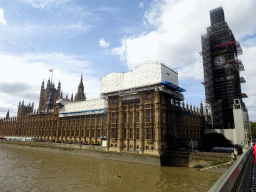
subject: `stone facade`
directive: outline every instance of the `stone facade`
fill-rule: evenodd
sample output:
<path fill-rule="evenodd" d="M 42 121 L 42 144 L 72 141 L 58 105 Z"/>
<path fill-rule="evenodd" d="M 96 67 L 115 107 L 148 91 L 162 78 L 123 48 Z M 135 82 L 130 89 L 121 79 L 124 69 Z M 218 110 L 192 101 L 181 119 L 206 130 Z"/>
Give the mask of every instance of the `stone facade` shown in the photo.
<path fill-rule="evenodd" d="M 117 151 L 119 152 L 123 150 L 148 154 L 154 154 L 158 155 L 160 151 L 166 149 L 168 145 L 168 139 L 176 137 L 181 137 L 188 141 L 192 140 L 200 140 L 204 130 L 204 117 L 202 113 L 200 114 L 198 110 L 185 108 L 177 104 L 179 104 L 174 98 L 172 102 L 176 102 L 175 106 L 171 102 L 170 95 L 159 91 L 147 91 L 140 93 L 139 98 L 129 101 L 123 99 L 124 97 L 120 96 L 108 97 L 108 103 L 107 146 L 110 151 Z"/>
<path fill-rule="evenodd" d="M 60 109 L 56 106 L 51 112 L 37 113 L 31 113 L 25 117 L 17 118 L 13 118 L 1 120 L 0 127 L 0 135 L 13 136 L 37 137 L 41 141 L 63 142 L 70 143 L 97 144 L 101 144 L 105 136 L 107 140 L 107 150 L 112 151 L 125 151 L 134 153 L 153 154 L 158 155 L 162 149 L 166 149 L 168 142 L 168 135 L 183 137 L 189 142 L 191 139 L 195 140 L 199 140 L 204 130 L 204 116 L 197 111 L 192 109 L 192 105 L 190 109 L 184 108 L 176 102 L 176 107 L 172 106 L 176 101 L 171 102 L 168 94 L 157 91 L 146 91 L 139 94 L 139 98 L 132 100 L 126 100 L 127 98 L 119 96 L 109 97 L 107 113 L 83 115 L 79 115 L 67 117 L 60 117 L 59 113 Z M 176 123 L 172 120 L 176 117 Z"/>
<path fill-rule="evenodd" d="M 19 115 L 15 118 L 1 120 L 0 127 L 0 135 L 36 137 L 41 141 L 63 142 L 70 143 L 81 143 L 87 145 L 95 144 L 102 145 L 104 140 L 106 143 L 106 150 L 109 151 L 138 153 L 143 154 L 160 155 L 162 150 L 168 150 L 181 148 L 186 146 L 192 140 L 200 141 L 201 136 L 204 132 L 205 124 L 202 103 L 200 107 L 200 112 L 193 107 L 183 104 L 184 96 L 180 93 L 186 91 L 177 85 L 177 78 L 178 74 L 161 63 L 156 63 L 151 65 L 141 66 L 137 69 L 140 73 L 130 72 L 132 73 L 122 74 L 124 77 L 123 87 L 117 90 L 112 82 L 116 82 L 116 74 L 109 75 L 103 79 L 103 89 L 101 91 L 101 98 L 93 100 L 86 100 L 83 87 L 82 76 L 74 102 L 72 96 L 70 102 L 67 98 L 64 100 L 60 91 L 60 82 L 57 89 L 56 89 L 49 79 L 45 90 L 43 81 L 40 95 L 39 110 L 33 113 L 33 109 L 25 115 Z M 137 85 L 135 80 L 133 88 L 129 85 L 131 77 L 134 77 L 139 74 L 143 77 L 148 77 L 148 81 Z M 150 66 L 155 67 L 151 69 L 152 76 L 156 73 L 155 81 L 151 83 L 151 77 L 147 74 Z M 155 72 L 156 67 L 161 71 Z M 57 97 L 61 99 L 56 102 Z M 169 74 L 174 74 L 172 78 Z"/>

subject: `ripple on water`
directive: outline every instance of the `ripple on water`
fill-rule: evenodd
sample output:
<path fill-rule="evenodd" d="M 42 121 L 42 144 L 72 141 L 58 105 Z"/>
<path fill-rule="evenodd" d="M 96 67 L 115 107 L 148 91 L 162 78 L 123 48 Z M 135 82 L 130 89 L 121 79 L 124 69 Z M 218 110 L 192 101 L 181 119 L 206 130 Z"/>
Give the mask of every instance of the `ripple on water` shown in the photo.
<path fill-rule="evenodd" d="M 201 172 L 196 169 L 192 169 L 181 167 L 163 167 L 122 162 L 86 157 L 29 150 L 6 147 L 0 147 L 0 188 L 4 191 L 61 191 L 89 191 L 146 191 L 207 191 L 221 175 L 212 173 Z"/>

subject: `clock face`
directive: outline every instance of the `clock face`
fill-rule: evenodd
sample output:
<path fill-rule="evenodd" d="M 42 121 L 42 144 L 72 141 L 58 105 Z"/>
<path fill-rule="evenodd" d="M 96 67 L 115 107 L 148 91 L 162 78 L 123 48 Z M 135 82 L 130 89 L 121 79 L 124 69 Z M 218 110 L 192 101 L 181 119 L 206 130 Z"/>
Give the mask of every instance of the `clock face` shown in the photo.
<path fill-rule="evenodd" d="M 214 65 L 218 67 L 224 65 L 225 63 L 225 57 L 223 56 L 218 56 L 214 58 Z"/>

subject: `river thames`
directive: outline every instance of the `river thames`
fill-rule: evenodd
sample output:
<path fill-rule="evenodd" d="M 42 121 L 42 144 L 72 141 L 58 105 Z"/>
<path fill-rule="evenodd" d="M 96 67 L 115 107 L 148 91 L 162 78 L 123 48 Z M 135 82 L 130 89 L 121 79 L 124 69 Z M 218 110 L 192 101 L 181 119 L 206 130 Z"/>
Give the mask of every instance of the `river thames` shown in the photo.
<path fill-rule="evenodd" d="M 80 192 L 89 191 L 103 191 L 120 191 L 124 192 L 139 191 L 200 191 L 206 191 L 222 176 L 220 174 L 201 172 L 194 168 L 176 167 L 164 167 L 123 162 L 106 160 L 102 159 L 87 157 L 47 152 L 30 150 L 4 146 L 0 145 L 0 189 L 5 192 L 28 191 L 36 192 L 39 191 L 76 191 Z"/>

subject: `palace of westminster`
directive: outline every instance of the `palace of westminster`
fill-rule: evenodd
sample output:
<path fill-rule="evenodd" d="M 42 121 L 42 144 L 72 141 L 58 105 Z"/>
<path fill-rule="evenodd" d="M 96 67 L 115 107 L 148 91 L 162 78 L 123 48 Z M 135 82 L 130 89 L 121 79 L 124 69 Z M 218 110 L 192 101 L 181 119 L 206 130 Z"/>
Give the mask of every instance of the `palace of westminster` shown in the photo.
<path fill-rule="evenodd" d="M 78 90 L 74 98 L 72 93 L 71 98 L 63 98 L 61 90 L 61 83 L 59 82 L 57 88 L 49 79 L 45 88 L 44 80 L 41 86 L 40 98 L 38 110 L 34 112 L 34 104 L 25 105 L 24 102 L 19 103 L 17 117 L 13 117 L 9 118 L 9 111 L 6 117 L 0 121 L 0 135 L 11 136 L 36 137 L 41 141 L 76 143 L 88 145 L 95 144 L 102 145 L 104 141 L 106 150 L 115 151 L 139 152 L 145 154 L 154 154 L 159 155 L 161 151 L 176 144 L 170 141 L 179 138 L 188 144 L 191 140 L 195 141 L 199 141 L 209 127 L 208 112 L 204 112 L 202 102 L 199 108 L 184 103 L 184 97 L 182 94 L 185 90 L 178 86 L 178 73 L 169 68 L 163 62 L 154 62 L 150 63 L 144 63 L 133 70 L 126 73 L 112 73 L 101 79 L 101 96 L 99 99 L 87 100 L 84 91 L 83 80 L 82 76 L 78 86 Z M 212 79 L 223 79 L 228 80 L 223 71 L 223 78 L 220 77 L 220 70 L 226 70 L 233 66 L 236 75 L 240 75 L 236 66 L 235 58 L 225 58 L 223 50 L 219 55 L 216 53 L 208 55 L 205 45 L 206 40 L 204 35 L 202 35 L 202 41 L 204 69 L 205 77 L 206 92 L 207 100 L 212 99 L 212 114 L 217 113 L 217 110 L 222 110 L 221 105 L 227 110 L 222 113 L 218 112 L 220 123 L 218 125 L 216 117 L 212 118 L 219 127 L 211 127 L 212 130 L 224 129 L 237 130 L 238 121 L 232 118 L 236 116 L 236 111 L 232 112 L 231 107 L 233 100 L 238 104 L 242 103 L 242 110 L 245 114 L 246 108 L 242 101 L 241 97 L 240 80 L 235 82 L 234 86 L 240 88 L 232 97 L 228 91 L 228 98 L 232 98 L 232 101 L 225 101 L 225 95 L 219 96 L 216 90 L 220 84 L 215 82 L 215 91 L 211 94 L 217 94 L 215 97 L 209 96 L 209 87 Z M 225 20 L 221 20 L 216 23 L 212 22 L 216 15 L 224 15 L 222 8 L 217 8 L 210 12 L 211 16 L 212 28 L 222 26 L 227 26 Z M 222 39 L 218 41 L 219 45 L 226 43 L 224 46 L 230 46 L 225 42 L 234 41 L 233 35 L 231 39 Z M 236 58 L 238 51 L 236 46 L 232 51 Z M 238 128 L 245 131 L 249 128 L 242 124 L 243 128 Z M 246 132 L 245 136 L 244 140 L 249 137 L 249 133 Z M 222 62 L 215 65 L 217 58 Z M 218 77 L 212 75 L 218 70 Z M 234 105 L 234 109 L 240 109 L 238 105 Z M 209 75 L 214 76 L 209 80 L 207 79 Z M 214 109 L 216 104 L 220 109 Z M 223 28 L 218 30 L 223 32 Z M 211 71 L 207 67 L 211 66 Z M 227 124 L 224 119 L 228 119 Z M 228 27 L 224 30 L 230 30 Z"/>

